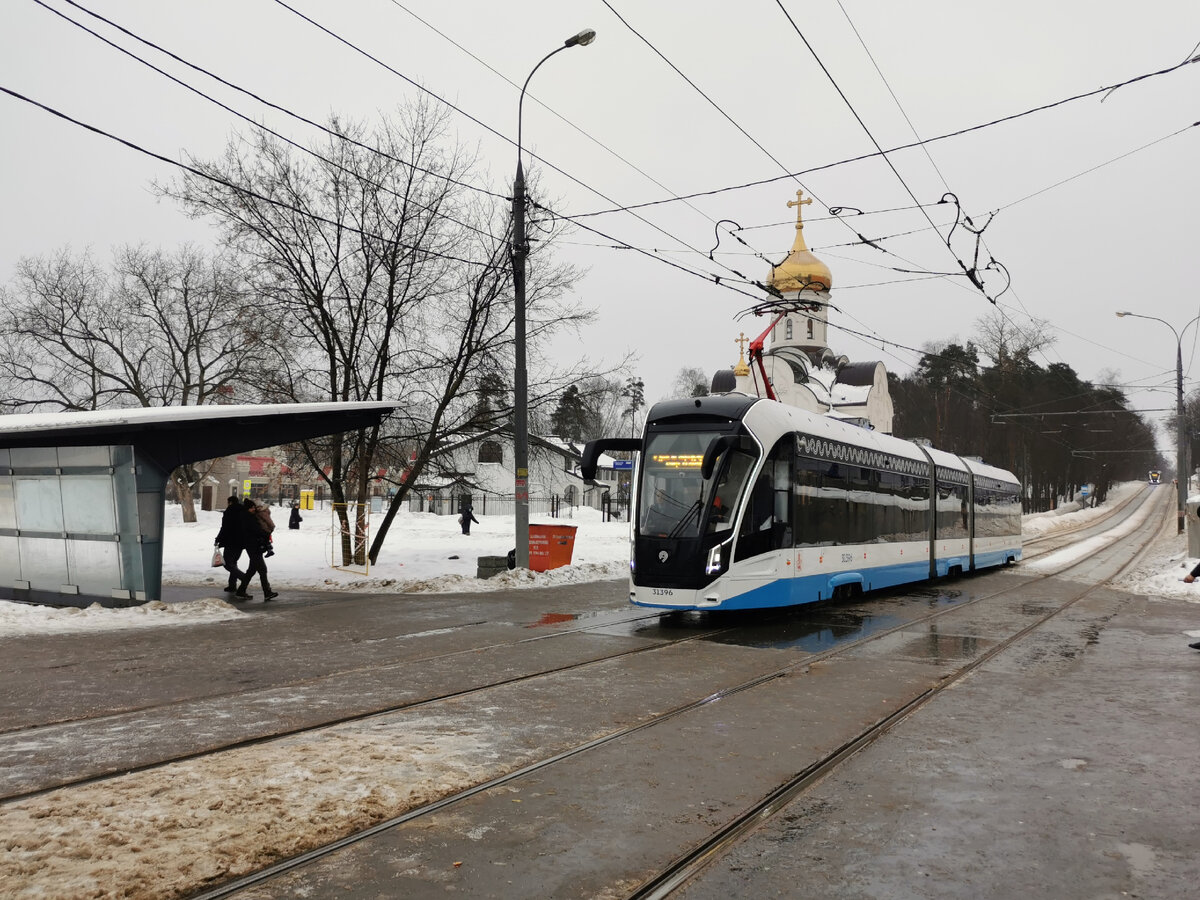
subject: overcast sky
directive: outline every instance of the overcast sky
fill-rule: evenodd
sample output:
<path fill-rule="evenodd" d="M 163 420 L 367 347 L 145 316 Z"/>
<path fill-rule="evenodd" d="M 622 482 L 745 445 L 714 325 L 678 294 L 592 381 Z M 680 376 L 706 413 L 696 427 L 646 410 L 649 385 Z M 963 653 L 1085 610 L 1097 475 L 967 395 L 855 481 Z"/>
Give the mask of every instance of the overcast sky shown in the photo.
<path fill-rule="evenodd" d="M 298 11 L 461 110 L 451 114 L 456 138 L 479 149 L 476 185 L 510 193 L 519 86 L 540 58 L 585 26 L 598 31 L 595 44 L 558 53 L 532 80 L 525 106 L 524 144 L 570 176 L 543 170 L 541 180 L 556 210 L 572 216 L 667 199 L 658 206 L 580 219 L 606 236 L 576 229 L 559 253 L 586 271 L 574 294 L 600 314 L 584 341 L 592 358 L 634 352 L 651 401 L 665 395 L 679 367 L 724 368 L 737 361 L 736 337 L 761 331 L 767 322 L 737 316 L 754 301 L 737 275 L 762 280 L 792 245 L 794 213 L 785 206 L 801 185 L 818 199 L 805 209 L 807 243 L 834 273 L 831 343 L 836 352 L 908 372 L 928 341 L 967 340 L 992 304 L 963 277 L 898 272 L 952 273 L 975 259 L 975 240 L 959 227 L 946 247 L 953 210 L 933 204 L 950 189 L 977 224 L 989 221 L 979 264 L 994 256 L 1012 276 L 989 274 L 984 287 L 1015 324 L 1045 318 L 1057 341 L 1038 362 L 1066 362 L 1091 381 L 1117 373 L 1135 407 L 1173 407 L 1175 337 L 1160 323 L 1114 316 L 1119 308 L 1156 316 L 1179 328 L 1200 312 L 1196 248 L 1200 182 L 1200 64 L 1012 121 L 889 155 L 896 173 L 881 158 L 829 167 L 840 160 L 955 132 L 1180 64 L 1200 51 L 1200 4 L 1192 0 L 1013 0 L 1001 5 L 963 0 L 724 0 L 525 0 L 345 0 L 338 2 L 255 0 L 83 0 L 82 6 L 305 117 L 372 119 L 417 96 L 417 87 L 301 18 Z M 45 8 L 58 10 L 301 143 L 317 140 L 306 127 L 171 62 L 62 0 L 6 0 L 0 7 L 0 85 L 170 158 L 214 157 L 244 123 L 102 43 Z M 154 197 L 149 183 L 173 177 L 172 168 L 2 94 L 0 282 L 20 256 L 90 246 L 104 259 L 115 244 L 211 242 L 213 230 Z M 1183 340 L 1188 390 L 1200 383 L 1194 326 Z M 732 220 L 747 247 L 724 234 L 710 261 L 720 220 Z M 870 215 L 832 219 L 829 207 L 857 208 Z M 575 339 L 555 345 L 557 355 L 582 351 Z M 860 243 L 860 234 L 891 253 Z"/>

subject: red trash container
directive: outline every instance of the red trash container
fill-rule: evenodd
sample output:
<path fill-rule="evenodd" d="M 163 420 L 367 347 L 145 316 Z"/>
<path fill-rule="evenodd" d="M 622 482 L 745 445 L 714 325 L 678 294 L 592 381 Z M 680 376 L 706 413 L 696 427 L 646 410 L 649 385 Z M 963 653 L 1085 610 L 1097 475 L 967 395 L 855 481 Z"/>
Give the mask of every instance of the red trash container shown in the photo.
<path fill-rule="evenodd" d="M 529 529 L 529 566 L 532 571 L 541 572 L 571 564 L 576 527 L 572 525 L 540 525 L 530 524 Z"/>

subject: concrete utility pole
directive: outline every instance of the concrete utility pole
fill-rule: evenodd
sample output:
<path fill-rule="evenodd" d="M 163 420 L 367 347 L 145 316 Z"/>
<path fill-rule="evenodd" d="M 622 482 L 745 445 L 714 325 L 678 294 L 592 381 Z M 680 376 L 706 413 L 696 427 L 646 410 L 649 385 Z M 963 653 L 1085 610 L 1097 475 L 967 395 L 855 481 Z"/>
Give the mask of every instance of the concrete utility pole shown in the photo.
<path fill-rule="evenodd" d="M 1119 311 L 1115 313 L 1119 317 L 1134 317 L 1148 319 L 1162 323 L 1170 329 L 1177 339 L 1176 376 L 1176 387 L 1177 489 L 1177 533 L 1182 534 L 1185 530 L 1186 501 L 1190 470 L 1187 459 L 1188 453 L 1184 415 L 1184 407 L 1182 351 L 1182 336 L 1190 326 L 1200 320 L 1200 316 L 1195 317 L 1177 331 L 1171 324 L 1160 318 L 1126 311 Z"/>
<path fill-rule="evenodd" d="M 516 567 L 528 569 L 529 563 L 528 411 L 528 392 L 526 354 L 526 298 L 525 265 L 528 249 L 525 225 L 525 183 L 521 158 L 523 101 L 528 84 L 540 66 L 557 53 L 574 46 L 586 46 L 596 38 L 595 30 L 586 29 L 566 40 L 563 45 L 548 53 L 531 71 L 521 90 L 518 107 L 517 165 L 514 183 L 512 207 L 513 229 L 511 253 L 515 304 L 514 391 L 514 459 L 515 475 L 514 486 L 516 529 Z"/>

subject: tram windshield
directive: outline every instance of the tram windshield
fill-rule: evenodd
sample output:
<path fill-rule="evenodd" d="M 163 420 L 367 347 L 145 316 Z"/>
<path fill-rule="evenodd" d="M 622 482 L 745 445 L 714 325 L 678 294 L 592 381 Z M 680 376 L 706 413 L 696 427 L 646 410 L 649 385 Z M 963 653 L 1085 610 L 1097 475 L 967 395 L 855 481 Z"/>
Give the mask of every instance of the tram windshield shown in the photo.
<path fill-rule="evenodd" d="M 704 479 L 701 473 L 705 455 L 723 435 L 716 432 L 694 431 L 648 434 L 642 460 L 639 493 L 638 529 L 640 534 L 672 538 L 695 538 L 702 534 L 731 529 L 741 495 L 759 454 L 750 438 L 740 438 L 731 446 L 715 446 L 720 452 L 710 478 Z"/>

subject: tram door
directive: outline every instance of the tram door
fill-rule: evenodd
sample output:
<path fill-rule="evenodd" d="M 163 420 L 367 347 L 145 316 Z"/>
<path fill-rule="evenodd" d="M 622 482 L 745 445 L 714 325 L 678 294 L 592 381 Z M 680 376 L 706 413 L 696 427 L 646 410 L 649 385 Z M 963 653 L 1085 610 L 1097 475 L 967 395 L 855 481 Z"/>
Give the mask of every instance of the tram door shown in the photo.
<path fill-rule="evenodd" d="M 731 574 L 731 588 L 738 593 L 759 589 L 780 593 L 780 598 L 771 597 L 767 602 L 790 603 L 790 581 L 793 575 L 794 536 L 792 510 L 795 436 L 787 435 L 778 441 L 769 453 L 748 495 L 738 531 Z"/>

